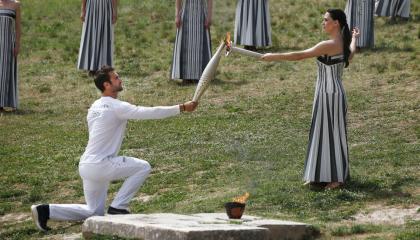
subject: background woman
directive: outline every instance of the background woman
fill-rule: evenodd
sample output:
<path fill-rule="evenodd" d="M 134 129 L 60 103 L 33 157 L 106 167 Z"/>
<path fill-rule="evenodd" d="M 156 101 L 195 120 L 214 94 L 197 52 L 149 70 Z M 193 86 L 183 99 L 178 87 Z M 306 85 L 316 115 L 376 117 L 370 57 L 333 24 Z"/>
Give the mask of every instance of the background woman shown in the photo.
<path fill-rule="evenodd" d="M 20 49 L 21 23 L 20 8 L 20 4 L 18 1 L 8 0 L 0 0 L 0 74 L 0 111 L 7 110 L 15 110 L 18 106 L 18 86 L 17 63 L 17 59 Z"/>
<path fill-rule="evenodd" d="M 83 26 L 78 59 L 78 69 L 87 70 L 91 72 L 94 72 L 99 69 L 104 65 L 113 66 L 114 33 L 114 25 L 117 20 L 117 0 L 82 0 L 81 19 L 83 23 Z"/>
<path fill-rule="evenodd" d="M 302 51 L 285 53 L 265 54 L 261 59 L 267 61 L 279 61 L 284 60 L 291 61 L 295 61 L 313 57 L 317 57 L 318 73 L 312 115 L 312 120 L 308 147 L 304 173 L 304 180 L 308 183 L 316 184 L 319 183 L 327 183 L 326 188 L 336 188 L 343 184 L 349 177 L 349 166 L 346 123 L 347 104 L 345 92 L 342 83 L 342 78 L 343 68 L 348 66 L 356 50 L 356 39 L 359 34 L 359 30 L 354 28 L 352 36 L 348 27 L 345 13 L 339 9 L 329 9 L 324 15 L 322 26 L 324 30 L 329 36 L 328 40 L 322 41 L 311 48 Z"/>
<path fill-rule="evenodd" d="M 348 0 L 346 6 L 345 11 L 347 18 L 347 22 L 351 30 L 355 27 L 359 28 L 361 35 L 357 40 L 355 45 L 359 48 L 374 48 L 374 19 L 373 21 L 375 4 L 374 0 Z"/>
<path fill-rule="evenodd" d="M 176 37 L 173 54 L 173 58 L 171 72 L 171 79 L 182 79 L 184 83 L 193 83 L 199 80 L 204 69 L 211 58 L 211 48 L 210 27 L 212 20 L 212 10 L 213 0 L 176 0 L 176 18 L 175 22 L 177 28 Z"/>
<path fill-rule="evenodd" d="M 268 0 L 238 0 L 236 10 L 235 24 L 234 39 L 235 44 L 244 45 L 246 49 L 252 50 L 256 50 L 257 47 L 263 47 L 272 45 L 271 36 L 271 24 L 269 6 Z"/>
<path fill-rule="evenodd" d="M 398 16 L 407 19 L 409 18 L 411 0 L 376 0 L 375 9 L 375 14 L 378 16 L 387 16 L 391 18 L 391 20 L 394 20 L 396 16 Z"/>

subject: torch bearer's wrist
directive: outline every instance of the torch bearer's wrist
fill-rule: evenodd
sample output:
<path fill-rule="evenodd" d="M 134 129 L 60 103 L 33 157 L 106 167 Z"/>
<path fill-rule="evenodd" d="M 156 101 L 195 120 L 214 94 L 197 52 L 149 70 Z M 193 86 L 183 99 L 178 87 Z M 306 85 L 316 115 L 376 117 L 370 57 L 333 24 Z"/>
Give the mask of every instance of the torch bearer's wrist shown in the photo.
<path fill-rule="evenodd" d="M 179 105 L 180 109 L 180 112 L 184 112 L 185 110 L 185 104 L 181 104 Z"/>

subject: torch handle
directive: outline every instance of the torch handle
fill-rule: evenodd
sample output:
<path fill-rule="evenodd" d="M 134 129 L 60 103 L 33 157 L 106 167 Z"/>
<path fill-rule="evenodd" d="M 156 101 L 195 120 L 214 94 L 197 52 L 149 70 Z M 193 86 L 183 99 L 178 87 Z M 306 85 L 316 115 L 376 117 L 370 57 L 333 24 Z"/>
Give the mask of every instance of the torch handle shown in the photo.
<path fill-rule="evenodd" d="M 240 48 L 233 46 L 232 45 L 231 50 L 232 52 L 236 52 L 246 56 L 257 58 L 261 58 L 263 55 L 263 54 L 255 52 Z"/>

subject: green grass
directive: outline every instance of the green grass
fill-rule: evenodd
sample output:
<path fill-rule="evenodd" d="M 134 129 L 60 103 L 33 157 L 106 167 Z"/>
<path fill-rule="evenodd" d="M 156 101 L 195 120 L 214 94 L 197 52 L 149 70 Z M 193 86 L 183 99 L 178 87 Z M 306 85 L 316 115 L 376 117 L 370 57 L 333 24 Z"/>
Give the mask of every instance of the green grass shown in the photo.
<path fill-rule="evenodd" d="M 160 212 L 191 213 L 224 211 L 223 203 L 246 191 L 251 194 L 246 210 L 246 214 L 308 222 L 320 228 L 323 237 L 365 235 L 369 238 L 408 239 L 418 236 L 419 222 L 410 222 L 400 228 L 386 225 L 375 227 L 357 224 L 353 226 L 339 223 L 371 205 L 410 206 L 419 203 L 420 109 L 418 64 L 420 47 L 419 41 L 420 3 L 412 0 L 411 21 L 389 24 L 385 18 L 375 18 L 375 49 L 364 51 L 357 55 L 343 76 L 349 105 L 348 135 L 350 151 L 351 179 L 345 188 L 337 191 L 311 191 L 302 186 L 302 174 L 310 121 L 317 64 L 313 61 L 270 63 L 256 62 L 249 58 L 232 55 L 222 59 L 216 79 L 205 94 L 197 112 L 170 119 L 155 121 L 131 121 L 120 153 L 149 160 L 153 167 L 153 172 L 131 205 L 132 211 L 145 213 Z M 80 1 L 26 0 L 22 5 L 23 29 L 22 48 L 19 60 L 20 90 L 20 108 L 18 113 L 0 115 L 0 215 L 28 213 L 30 204 L 45 202 L 54 203 L 83 202 L 83 192 L 77 166 L 87 142 L 86 110 L 99 95 L 88 75 L 75 69 L 80 39 L 81 24 L 79 19 Z M 121 99 L 140 105 L 166 105 L 175 104 L 192 99 L 195 86 L 181 86 L 168 80 L 175 34 L 172 2 L 161 0 L 134 1 L 122 0 L 119 7 L 119 18 L 115 30 L 115 64 L 123 79 L 126 90 L 121 94 Z M 273 33 L 273 46 L 265 51 L 283 51 L 307 48 L 325 38 L 320 29 L 322 15 L 328 7 L 344 7 L 345 1 L 308 1 L 282 0 L 270 2 Z M 53 223 L 54 230 L 47 234 L 38 232 L 31 221 L 17 222 L 0 222 L 0 239 L 35 239 L 56 234 L 80 232 L 80 223 Z M 214 49 L 227 31 L 233 32 L 235 1 L 216 1 L 211 34 Z M 111 184 L 110 195 L 114 195 L 122 182 Z"/>

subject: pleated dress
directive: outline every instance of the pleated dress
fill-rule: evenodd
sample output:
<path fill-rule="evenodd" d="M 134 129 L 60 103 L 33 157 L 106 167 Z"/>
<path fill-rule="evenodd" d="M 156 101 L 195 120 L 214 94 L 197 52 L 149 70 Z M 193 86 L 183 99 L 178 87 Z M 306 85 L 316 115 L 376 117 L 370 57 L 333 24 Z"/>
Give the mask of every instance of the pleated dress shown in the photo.
<path fill-rule="evenodd" d="M 378 16 L 383 16 L 392 17 L 399 16 L 404 18 L 408 18 L 410 13 L 410 8 L 411 0 L 376 0 L 375 9 L 375 14 Z"/>
<path fill-rule="evenodd" d="M 374 48 L 374 10 L 375 4 L 374 0 L 348 0 L 346 6 L 345 11 L 347 18 L 347 22 L 351 31 L 354 27 L 358 27 L 360 31 L 360 37 L 356 41 L 356 46 L 362 48 Z"/>
<path fill-rule="evenodd" d="M 238 0 L 236 8 L 235 24 L 234 37 L 234 43 L 238 45 L 242 45 L 260 47 L 269 46 L 272 44 L 271 35 L 271 21 L 270 17 L 269 4 L 268 0 Z"/>
<path fill-rule="evenodd" d="M 204 24 L 207 17 L 207 0 L 184 0 L 182 4 L 181 15 L 182 24 L 177 30 L 173 53 L 173 57 L 171 69 L 171 79 L 190 79 L 199 80 L 204 69 L 206 67 L 212 56 L 211 49 L 211 41 L 209 29 L 206 29 Z"/>
<path fill-rule="evenodd" d="M 18 85 L 17 64 L 17 60 L 14 56 L 14 50 L 16 42 L 15 22 L 16 18 L 16 14 L 15 10 L 11 9 L 0 9 L 0 107 L 18 108 Z"/>
<path fill-rule="evenodd" d="M 114 66 L 113 65 L 114 35 L 114 27 L 112 23 L 112 0 L 86 0 L 86 9 L 85 20 L 83 24 L 78 61 L 78 68 L 82 70 L 95 71 L 99 69 L 104 65 Z"/>
<path fill-rule="evenodd" d="M 318 73 L 313 106 L 311 127 L 309 136 L 309 140 L 304 170 L 304 181 L 320 183 L 338 182 L 343 183 L 349 178 L 349 167 L 346 118 L 347 110 L 347 104 L 345 91 L 342 82 L 342 77 L 344 66 L 343 55 L 328 57 L 320 57 L 317 59 Z"/>

